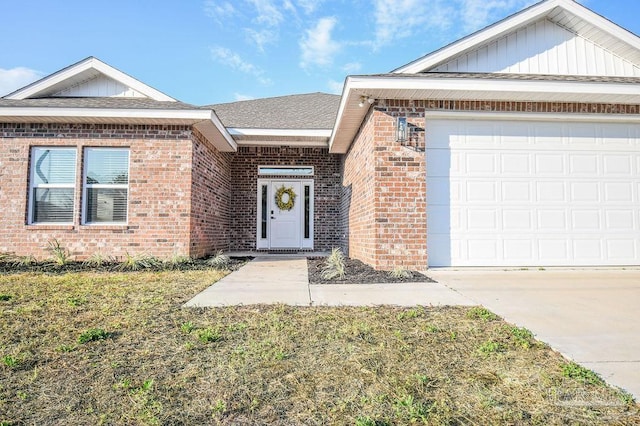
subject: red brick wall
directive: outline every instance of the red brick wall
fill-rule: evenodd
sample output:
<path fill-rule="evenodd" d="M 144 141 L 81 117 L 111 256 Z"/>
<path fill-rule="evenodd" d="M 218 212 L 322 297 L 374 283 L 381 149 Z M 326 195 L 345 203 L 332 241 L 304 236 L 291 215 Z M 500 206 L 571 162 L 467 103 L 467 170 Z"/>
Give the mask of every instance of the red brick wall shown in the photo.
<path fill-rule="evenodd" d="M 377 269 L 391 269 L 396 266 L 402 266 L 412 269 L 425 269 L 428 264 L 426 252 L 426 168 L 424 148 L 425 111 L 531 112 L 538 113 L 601 114 L 640 115 L 640 105 L 536 102 L 455 101 L 449 100 L 379 100 L 368 115 L 342 162 L 343 167 L 341 213 L 346 241 L 342 242 L 349 255 L 373 266 Z M 406 148 L 396 141 L 396 118 L 404 115 L 416 130 Z"/>
<path fill-rule="evenodd" d="M 230 246 L 230 224 L 231 174 L 230 167 L 232 156 L 228 153 L 221 153 L 206 140 L 198 131 L 194 130 L 194 145 L 192 153 L 191 200 L 191 233 L 190 252 L 192 257 L 202 257 L 218 250 L 228 250 Z"/>
<path fill-rule="evenodd" d="M 231 250 L 256 250 L 257 183 L 259 165 L 314 166 L 314 250 L 327 250 L 340 246 L 340 156 L 329 154 L 327 148 L 275 147 L 240 147 L 236 153 L 232 154 L 231 175 L 231 194 L 233 194 L 231 206 L 233 213 L 231 219 Z"/>
<path fill-rule="evenodd" d="M 370 265 L 376 265 L 377 261 L 376 251 L 378 243 L 376 225 L 376 212 L 375 207 L 379 196 L 376 186 L 376 166 L 374 154 L 375 149 L 376 119 L 374 113 L 369 113 L 359 133 L 350 148 L 349 152 L 342 157 L 342 185 L 341 208 L 342 227 L 343 242 L 342 246 L 351 258 L 358 259 Z"/>
<path fill-rule="evenodd" d="M 410 117 L 408 121 L 417 126 L 424 127 L 424 114 L 415 114 L 411 111 L 398 108 L 392 110 L 379 105 L 371 111 L 349 151 L 344 157 L 342 215 L 345 228 L 348 232 L 347 249 L 350 257 L 359 259 L 379 270 L 390 270 L 397 266 L 413 269 L 422 270 L 426 268 L 426 176 L 424 152 L 405 147 L 396 142 L 396 116 L 405 115 Z"/>
<path fill-rule="evenodd" d="M 81 259 L 98 252 L 104 255 L 122 256 L 125 252 L 142 253 L 164 257 L 178 253 L 189 254 L 191 183 L 192 141 L 190 128 L 183 126 L 72 125 L 42 124 L 1 124 L 0 129 L 0 202 L 2 213 L 0 220 L 0 252 L 14 252 L 20 255 L 34 255 L 39 258 L 49 257 L 45 249 L 49 240 L 56 239 L 74 255 Z M 30 150 L 31 146 L 69 146 L 77 148 L 75 211 L 73 224 L 60 226 L 42 225 L 26 225 Z M 127 224 L 114 226 L 81 226 L 82 158 L 84 147 L 130 147 L 129 207 Z"/>

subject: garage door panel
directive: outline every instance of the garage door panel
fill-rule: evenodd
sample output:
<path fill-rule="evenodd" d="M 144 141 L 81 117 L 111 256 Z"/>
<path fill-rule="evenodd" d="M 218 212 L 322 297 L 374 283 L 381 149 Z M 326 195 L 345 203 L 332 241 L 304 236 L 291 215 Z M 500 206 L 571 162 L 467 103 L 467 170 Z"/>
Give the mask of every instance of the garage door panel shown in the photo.
<path fill-rule="evenodd" d="M 546 181 L 544 182 L 538 182 L 536 186 L 537 200 L 539 202 L 565 202 L 566 200 L 565 183 L 561 181 Z"/>
<path fill-rule="evenodd" d="M 427 122 L 427 176 L 428 253 L 430 266 L 530 266 L 635 265 L 640 264 L 638 245 L 640 238 L 640 154 L 640 126 L 626 124 L 604 125 L 597 123 L 473 122 L 436 120 Z M 433 149 L 429 147 L 446 145 L 448 149 Z M 437 135 L 441 141 L 430 140 Z"/>
<path fill-rule="evenodd" d="M 591 177 L 598 174 L 598 156 L 593 154 L 574 154 L 570 156 L 570 167 L 569 171 L 573 176 L 582 175 L 587 175 Z"/>
<path fill-rule="evenodd" d="M 607 255 L 610 257 L 626 260 L 632 260 L 636 259 L 637 255 L 636 248 L 636 241 L 631 239 L 625 239 L 621 238 L 619 239 L 612 239 L 607 241 Z"/>
<path fill-rule="evenodd" d="M 631 183 L 623 182 L 614 182 L 612 183 L 605 183 L 604 185 L 605 201 L 610 202 L 633 202 L 633 189 Z"/>
<path fill-rule="evenodd" d="M 530 210 L 514 210 L 502 209 L 503 223 L 503 230 L 508 232 L 519 231 L 533 231 L 533 219 L 532 221 L 533 212 Z"/>
<path fill-rule="evenodd" d="M 554 230 L 563 231 L 567 229 L 567 223 L 565 214 L 565 210 L 538 210 L 537 215 L 537 229 L 542 230 Z"/>
<path fill-rule="evenodd" d="M 604 171 L 607 175 L 612 176 L 620 175 L 621 176 L 630 176 L 632 173 L 632 159 L 630 156 L 614 155 L 603 155 Z"/>
<path fill-rule="evenodd" d="M 531 184 L 527 178 L 527 180 L 513 181 L 505 178 L 501 185 L 501 202 L 508 203 L 529 202 L 533 200 L 532 195 Z"/>
<path fill-rule="evenodd" d="M 467 223 L 467 230 L 472 231 L 494 232 L 498 230 L 498 221 L 497 212 L 494 210 L 487 210 L 476 209 L 472 210 L 468 210 L 466 215 Z"/>
<path fill-rule="evenodd" d="M 530 160 L 531 158 L 529 154 L 522 154 L 509 153 L 501 155 L 501 174 L 506 175 L 528 176 L 530 172 Z"/>
<path fill-rule="evenodd" d="M 563 175 L 565 172 L 565 159 L 563 154 L 550 154 L 547 153 L 535 155 L 535 162 L 536 168 L 535 170 L 537 175 L 554 175 L 552 176 Z"/>
<path fill-rule="evenodd" d="M 569 201 L 579 203 L 596 203 L 600 201 L 600 186 L 598 182 L 571 182 L 570 185 L 570 193 L 571 197 Z"/>
<path fill-rule="evenodd" d="M 569 243 L 566 239 L 550 238 L 540 238 L 538 241 L 538 258 L 547 264 L 556 264 L 560 262 L 564 263 L 569 261 Z"/>
<path fill-rule="evenodd" d="M 496 163 L 497 159 L 497 155 L 493 153 L 470 153 L 465 156 L 465 166 L 464 173 L 472 173 L 477 176 L 488 175 L 495 175 L 497 171 Z"/>
<path fill-rule="evenodd" d="M 635 227 L 634 214 L 633 210 L 610 210 L 606 212 L 606 218 L 607 228 L 613 230 L 629 231 L 633 231 Z"/>
<path fill-rule="evenodd" d="M 489 202 L 494 203 L 497 195 L 497 183 L 493 180 L 475 180 L 467 182 L 466 186 L 466 190 L 463 196 L 463 200 L 479 202 Z"/>
<path fill-rule="evenodd" d="M 593 261 L 597 261 L 602 258 L 603 253 L 602 240 L 600 239 L 581 239 L 572 241 L 573 245 L 573 252 L 575 258 L 585 259 L 589 259 Z"/>
<path fill-rule="evenodd" d="M 598 209 L 584 209 L 580 210 L 572 210 L 572 229 L 578 231 L 600 231 L 602 226 L 601 223 L 601 211 Z"/>
<path fill-rule="evenodd" d="M 525 264 L 529 262 L 533 258 L 534 252 L 534 243 L 529 239 L 505 239 L 503 242 L 503 252 L 505 261 L 518 264 L 518 263 Z"/>

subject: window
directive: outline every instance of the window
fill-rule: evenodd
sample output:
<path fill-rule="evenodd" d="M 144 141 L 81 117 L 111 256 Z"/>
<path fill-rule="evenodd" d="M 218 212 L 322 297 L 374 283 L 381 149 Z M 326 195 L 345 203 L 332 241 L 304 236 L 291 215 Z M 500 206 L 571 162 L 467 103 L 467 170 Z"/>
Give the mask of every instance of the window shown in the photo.
<path fill-rule="evenodd" d="M 85 148 L 85 164 L 83 193 L 84 207 L 84 223 L 88 224 L 99 223 L 127 223 L 128 200 L 129 164 L 129 150 L 117 148 Z"/>
<path fill-rule="evenodd" d="M 75 182 L 76 176 L 76 148 L 57 148 L 35 147 L 32 149 L 28 223 L 73 223 Z"/>
<path fill-rule="evenodd" d="M 259 166 L 258 171 L 258 175 L 267 175 L 290 176 L 314 176 L 314 170 L 313 166 Z"/>

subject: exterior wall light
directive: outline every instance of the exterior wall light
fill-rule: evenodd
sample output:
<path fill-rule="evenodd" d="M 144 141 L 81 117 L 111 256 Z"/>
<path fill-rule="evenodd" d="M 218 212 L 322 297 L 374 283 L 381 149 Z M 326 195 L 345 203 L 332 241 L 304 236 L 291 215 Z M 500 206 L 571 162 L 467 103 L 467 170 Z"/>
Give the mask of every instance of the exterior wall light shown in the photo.
<path fill-rule="evenodd" d="M 397 141 L 400 142 L 406 142 L 407 140 L 407 118 L 405 117 L 398 117 L 397 120 Z"/>

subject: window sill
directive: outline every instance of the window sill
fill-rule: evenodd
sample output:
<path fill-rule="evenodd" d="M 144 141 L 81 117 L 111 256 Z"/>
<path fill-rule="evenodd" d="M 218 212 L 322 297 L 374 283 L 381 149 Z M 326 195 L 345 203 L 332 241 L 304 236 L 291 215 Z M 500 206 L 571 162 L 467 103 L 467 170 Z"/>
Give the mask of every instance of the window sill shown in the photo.
<path fill-rule="evenodd" d="M 25 225 L 25 230 L 32 231 L 55 230 L 71 230 L 75 229 L 75 225 L 71 224 L 50 224 L 35 223 L 31 224 Z"/>
<path fill-rule="evenodd" d="M 129 229 L 129 225 L 125 223 L 99 223 L 93 224 L 89 223 L 87 224 L 83 224 L 78 227 L 82 230 L 125 230 Z"/>

